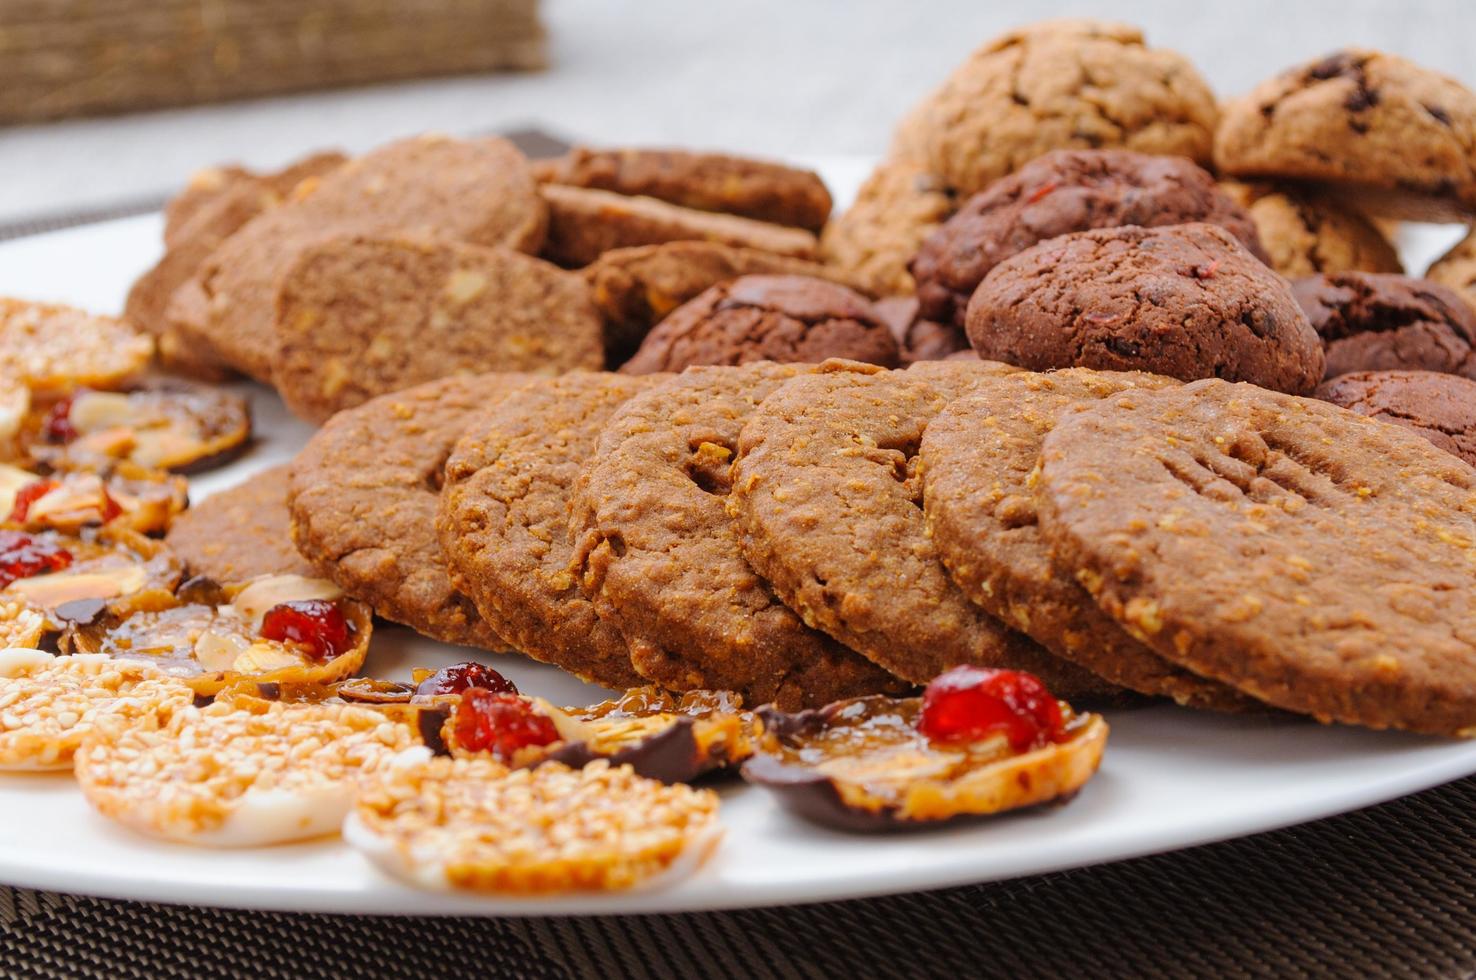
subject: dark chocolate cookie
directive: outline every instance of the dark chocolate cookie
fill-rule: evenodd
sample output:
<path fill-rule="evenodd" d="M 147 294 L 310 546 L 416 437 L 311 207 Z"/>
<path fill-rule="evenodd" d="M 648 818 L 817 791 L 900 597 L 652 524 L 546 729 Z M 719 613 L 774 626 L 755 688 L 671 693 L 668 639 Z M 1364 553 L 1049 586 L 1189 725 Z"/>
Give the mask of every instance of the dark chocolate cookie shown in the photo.
<path fill-rule="evenodd" d="M 1075 366 L 1117 371 L 1140 370 L 1186 380 L 1210 377 L 1244 381 L 1295 393 L 1310 392 L 1323 376 L 1323 347 L 1293 298 L 1287 282 L 1252 256 L 1230 233 L 1215 225 L 1197 223 L 1159 228 L 1130 227 L 1074 233 L 1043 242 L 995 266 L 980 285 L 968 307 L 967 328 L 971 343 L 980 355 L 1037 370 Z"/>
<path fill-rule="evenodd" d="M 1268 260 L 1249 214 L 1218 187 L 1211 175 L 1185 158 L 1148 155 L 1124 150 L 1061 150 L 1046 154 L 973 196 L 923 243 L 911 265 L 924 318 L 963 326 L 968 301 L 984 276 L 1000 262 L 1040 242 L 1066 233 L 1129 225 L 1162 226 L 1204 221 L 1225 228 L 1259 259 Z"/>
<path fill-rule="evenodd" d="M 1407 427 L 1417 432 L 1435 445 L 1476 466 L 1476 381 L 1463 377 L 1426 371 L 1371 371 L 1344 374 L 1325 382 L 1316 390 L 1317 397 L 1358 413 Z"/>
<path fill-rule="evenodd" d="M 1456 291 L 1428 280 L 1389 274 L 1349 272 L 1304 278 L 1293 282 L 1293 294 L 1322 340 L 1326 351 L 1326 378 L 1356 371 L 1425 370 L 1476 377 L 1476 313 Z"/>
<path fill-rule="evenodd" d="M 817 363 L 833 356 L 890 367 L 898 364 L 897 346 L 887 326 L 866 298 L 843 286 L 824 280 L 801 276 L 745 276 L 713 287 L 674 311 L 651 330 L 635 355 L 620 368 L 626 374 L 647 374 L 662 371 L 678 371 L 693 365 L 734 365 L 760 361 Z"/>
<path fill-rule="evenodd" d="M 972 353 L 965 330 L 950 323 L 942 323 L 922 318 L 919 314 L 919 305 L 916 296 L 896 296 L 877 300 L 873 305 L 877 313 L 886 323 L 898 345 L 900 359 L 903 365 L 924 361 L 945 359 L 961 352 Z"/>

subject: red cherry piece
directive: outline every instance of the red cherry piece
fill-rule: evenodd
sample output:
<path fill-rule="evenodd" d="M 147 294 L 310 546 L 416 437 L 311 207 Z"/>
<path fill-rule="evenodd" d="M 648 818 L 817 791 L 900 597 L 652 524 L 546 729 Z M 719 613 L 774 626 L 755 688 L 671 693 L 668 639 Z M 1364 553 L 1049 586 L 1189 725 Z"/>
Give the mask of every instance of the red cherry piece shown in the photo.
<path fill-rule="evenodd" d="M 20 532 L 4 530 L 0 532 L 0 589 L 19 579 L 67 568 L 72 563 L 73 557 L 70 552 L 51 541 Z"/>
<path fill-rule="evenodd" d="M 292 642 L 307 648 L 313 657 L 320 662 L 333 658 L 349 648 L 353 640 L 353 629 L 335 602 L 322 599 L 285 601 L 269 609 L 263 618 L 260 634 L 263 638 L 280 642 Z"/>
<path fill-rule="evenodd" d="M 455 745 L 472 752 L 485 751 L 504 762 L 510 762 L 519 750 L 531 746 L 547 745 L 559 740 L 557 729 L 550 718 L 536 711 L 531 703 L 515 695 L 495 692 L 479 688 L 469 688 L 463 692 L 453 715 L 453 740 Z"/>
<path fill-rule="evenodd" d="M 459 694 L 471 688 L 488 690 L 498 693 L 517 695 L 518 691 L 515 685 L 494 669 L 475 662 L 462 662 L 439 670 L 419 683 L 414 692 L 418 695 L 440 695 Z"/>
<path fill-rule="evenodd" d="M 39 479 L 24 486 L 17 492 L 12 509 L 6 520 L 12 523 L 23 523 L 27 520 L 31 506 L 39 499 L 60 486 L 58 481 L 47 479 Z"/>
<path fill-rule="evenodd" d="M 78 434 L 70 419 L 70 414 L 73 404 L 73 397 L 69 396 L 59 401 L 52 407 L 43 424 L 43 436 L 47 442 L 57 444 L 67 443 L 77 438 Z"/>
<path fill-rule="evenodd" d="M 922 710 L 917 723 L 919 730 L 930 739 L 943 742 L 978 741 L 997 734 L 1005 735 L 1014 751 L 1021 752 L 1046 745 L 1060 736 L 1063 723 L 1060 705 L 1037 677 L 1026 672 L 968 666 L 959 666 L 939 675 L 925 688 Z"/>

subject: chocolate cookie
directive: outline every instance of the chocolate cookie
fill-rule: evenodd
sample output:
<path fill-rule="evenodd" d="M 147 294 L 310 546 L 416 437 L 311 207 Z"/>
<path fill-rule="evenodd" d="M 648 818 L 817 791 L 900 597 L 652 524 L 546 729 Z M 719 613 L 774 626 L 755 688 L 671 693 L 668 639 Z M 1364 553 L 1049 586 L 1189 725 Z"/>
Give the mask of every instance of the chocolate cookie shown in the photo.
<path fill-rule="evenodd" d="M 290 410 L 314 422 L 376 396 L 449 375 L 494 371 L 551 374 L 581 368 L 598 370 L 604 363 L 602 324 L 585 282 L 577 275 L 513 250 L 440 240 L 355 235 L 324 239 L 304 249 L 279 285 L 276 318 L 278 351 L 273 378 Z"/>
<path fill-rule="evenodd" d="M 289 467 L 283 464 L 257 473 L 235 487 L 213 494 L 175 519 L 164 541 L 185 563 L 188 575 L 205 575 L 223 584 L 235 584 L 263 575 L 285 575 L 316 576 L 315 568 L 299 554 L 292 542 L 290 517 L 286 505 Z"/>
<path fill-rule="evenodd" d="M 817 363 L 833 356 L 891 367 L 898 363 L 898 348 L 887 326 L 866 298 L 839 284 L 803 276 L 745 276 L 713 287 L 673 311 L 649 332 L 634 356 L 621 367 L 620 372 L 633 375 L 677 370 L 696 365 L 734 365 L 761 361 Z"/>
<path fill-rule="evenodd" d="M 534 168 L 539 181 L 655 198 L 684 207 L 729 214 L 818 232 L 829 216 L 832 203 L 829 191 L 816 173 L 771 162 L 720 154 L 670 149 L 598 149 L 576 146 L 566 156 L 538 163 Z"/>
<path fill-rule="evenodd" d="M 649 197 L 628 196 L 602 190 L 547 184 L 539 189 L 549 208 L 550 224 L 543 255 L 565 266 L 587 266 L 608 250 L 676 241 L 709 241 L 805 259 L 814 256 L 817 244 L 814 234 L 803 230 L 730 215 L 695 210 Z"/>
<path fill-rule="evenodd" d="M 915 285 L 907 265 L 923 240 L 953 212 L 956 199 L 943 182 L 920 164 L 890 160 L 879 165 L 859 188 L 853 204 L 842 214 L 827 225 L 819 242 L 823 261 L 843 271 L 870 292 L 878 296 L 913 294 Z"/>
<path fill-rule="evenodd" d="M 631 666 L 625 642 L 616 626 L 602 618 L 582 592 L 570 568 L 573 553 L 568 527 L 570 497 L 581 469 L 591 461 L 601 428 L 618 406 L 659 379 L 579 372 L 535 382 L 475 419 L 450 456 L 436 527 L 452 569 L 453 580 L 474 599 L 488 621 L 530 657 L 552 663 L 590 681 L 621 690 L 644 683 Z"/>
<path fill-rule="evenodd" d="M 1108 370 L 1142 370 L 1186 380 L 1208 377 L 1243 380 L 1280 390 L 1309 393 L 1323 375 L 1324 350 L 1282 278 L 1253 257 L 1230 233 L 1217 226 L 1198 223 L 1160 228 L 1131 227 L 1074 233 L 1043 242 L 995 266 L 982 282 L 967 309 L 967 329 L 973 347 L 983 356 L 1037 370 L 1076 366 Z"/>
<path fill-rule="evenodd" d="M 1186 59 L 1174 52 L 1146 47 L 1141 32 L 1129 26 L 1085 20 L 1045 21 L 1001 35 L 977 50 L 913 111 L 903 128 L 914 151 L 945 183 L 964 195 L 974 194 L 1042 154 L 1057 149 L 1123 148 L 1146 153 L 1186 157 L 1201 164 L 1209 161 L 1218 111 L 1211 89 Z"/>
<path fill-rule="evenodd" d="M 1398 217 L 1437 219 L 1476 212 L 1476 96 L 1457 81 L 1393 55 L 1364 49 L 1347 49 L 1282 73 L 1227 105 L 1215 139 L 1215 161 L 1220 172 L 1236 176 L 1275 177 L 1323 181 L 1352 191 L 1365 209 Z"/>
<path fill-rule="evenodd" d="M 1402 371 L 1372 371 L 1344 374 L 1323 383 L 1316 391 L 1316 397 L 1363 415 L 1404 426 L 1418 433 L 1436 446 L 1476 467 L 1476 381 L 1453 375 L 1427 371 Z"/>
<path fill-rule="evenodd" d="M 1249 212 L 1272 269 L 1289 278 L 1357 270 L 1384 273 L 1400 273 L 1404 271 L 1396 250 L 1380 229 L 1360 212 L 1328 194 L 1294 184 L 1259 181 L 1224 181 L 1219 186 Z"/>
<path fill-rule="evenodd" d="M 843 362 L 828 362 L 815 373 L 798 375 L 765 399 L 740 436 L 730 499 L 744 556 L 786 604 L 805 620 L 899 677 L 919 684 L 960 663 L 1022 668 L 1039 674 L 1056 695 L 1068 699 L 1108 686 L 1084 670 L 1055 658 L 970 603 L 949 578 L 926 531 L 915 459 L 924 428 L 951 399 L 1011 369 L 995 363 L 941 361 L 894 372 Z"/>
<path fill-rule="evenodd" d="M 1355 371 L 1414 370 L 1436 371 L 1476 378 L 1476 312 L 1455 291 L 1430 281 L 1397 275 L 1348 272 L 1304 278 L 1293 283 L 1293 294 L 1326 346 L 1326 378 Z"/>
<path fill-rule="evenodd" d="M 1474 230 L 1430 266 L 1426 273 L 1428 279 L 1459 291 L 1470 305 L 1476 308 L 1476 232 Z"/>
<path fill-rule="evenodd" d="M 729 467 L 741 429 L 763 400 L 783 382 L 809 369 L 761 362 L 738 368 L 695 368 L 633 397 L 607 423 L 574 499 L 569 525 L 576 543 L 576 568 L 602 617 L 618 625 L 629 646 L 631 663 L 644 678 L 672 691 L 708 688 L 738 691 L 747 704 L 775 703 L 790 708 L 821 705 L 858 694 L 905 690 L 906 685 L 823 634 L 808 628 L 769 588 L 742 556 L 733 519 L 728 513 Z"/>
<path fill-rule="evenodd" d="M 852 286 L 844 272 L 816 262 L 751 249 L 703 241 L 682 241 L 609 250 L 581 271 L 593 290 L 594 302 L 605 320 L 607 349 L 614 364 L 629 358 L 651 327 L 682 304 L 715 285 L 740 276 L 760 274 L 798 275 L 825 278 Z"/>
<path fill-rule="evenodd" d="M 533 253 L 542 243 L 547 216 L 525 159 L 513 144 L 501 139 L 460 140 L 430 135 L 397 141 L 347 163 L 319 180 L 310 192 L 260 214 L 225 241 L 204 265 L 199 277 L 208 301 L 207 338 L 232 365 L 259 380 L 270 381 L 275 358 L 274 307 L 279 279 L 307 246 L 333 234 L 402 234 L 420 237 L 441 237 L 485 245 L 503 245 Z"/>
<path fill-rule="evenodd" d="M 1037 495 L 1042 534 L 1107 612 L 1166 659 L 1279 707 L 1331 721 L 1468 736 L 1476 726 L 1476 605 L 1469 600 L 1476 583 L 1471 544 L 1476 540 L 1476 471 L 1413 433 L 1314 400 L 1297 398 L 1248 385 L 1208 381 L 1106 402 L 1061 420 L 1044 441 Z"/>
<path fill-rule="evenodd" d="M 1218 225 L 1233 234 L 1256 258 L 1267 259 L 1249 215 L 1217 187 L 1211 175 L 1184 158 L 1146 155 L 1122 150 L 1062 150 L 1043 155 L 969 199 L 955 214 L 924 241 L 911 265 L 924 318 L 964 326 L 967 303 L 981 280 L 998 263 L 1042 241 L 1071 232 L 1128 225 L 1157 226 L 1202 222 Z"/>
<path fill-rule="evenodd" d="M 906 365 L 921 361 L 941 360 L 962 352 L 972 355 L 967 336 L 963 329 L 950 323 L 940 323 L 922 318 L 918 311 L 919 304 L 916 296 L 895 296 L 876 301 L 872 306 L 887 325 L 898 345 L 901 364 Z"/>
<path fill-rule="evenodd" d="M 1061 657 L 1080 664 L 1112 682 L 1144 694 L 1167 696 L 1184 705 L 1230 709 L 1247 706 L 1248 700 L 1230 688 L 1173 665 L 1125 633 L 1076 582 L 1070 570 L 1055 564 L 1039 530 L 1031 477 L 1043 439 L 1061 418 L 1103 399 L 1136 397 L 1138 389 L 1151 390 L 1175 384 L 1171 380 L 1152 375 L 1070 369 L 1046 374 L 1024 372 L 997 378 L 950 403 L 926 428 L 919 453 L 929 536 L 951 577 L 969 599 Z"/>
<path fill-rule="evenodd" d="M 301 553 L 349 594 L 372 605 L 376 613 L 440 641 L 507 650 L 509 642 L 482 621 L 470 600 L 453 588 L 434 528 L 439 493 L 446 456 L 471 420 L 531 380 L 521 375 L 492 374 L 467 377 L 451 377 L 381 397 L 334 416 L 307 444 L 292 464 L 288 499 L 294 541 Z"/>

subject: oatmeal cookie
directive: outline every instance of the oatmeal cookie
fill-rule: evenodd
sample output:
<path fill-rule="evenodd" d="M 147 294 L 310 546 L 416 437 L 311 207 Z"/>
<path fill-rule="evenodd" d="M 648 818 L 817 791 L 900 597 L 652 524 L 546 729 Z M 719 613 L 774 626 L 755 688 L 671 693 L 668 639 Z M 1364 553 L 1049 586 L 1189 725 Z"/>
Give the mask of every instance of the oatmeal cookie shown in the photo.
<path fill-rule="evenodd" d="M 819 243 L 823 262 L 844 272 L 867 291 L 879 296 L 912 294 L 916 286 L 907 265 L 928 235 L 952 214 L 957 200 L 941 179 L 917 163 L 890 161 L 880 164 L 862 184 L 851 207 L 826 226 Z"/>
<path fill-rule="evenodd" d="M 1248 211 L 1273 269 L 1291 279 L 1322 273 L 1361 271 L 1380 273 L 1403 273 L 1403 267 L 1395 248 L 1378 226 L 1357 210 L 1327 193 L 1289 183 L 1222 180 L 1220 187 Z"/>
<path fill-rule="evenodd" d="M 299 554 L 292 542 L 290 516 L 286 506 L 289 466 L 282 465 L 259 472 L 239 485 L 214 494 L 195 505 L 174 521 L 164 541 L 181 557 L 190 575 L 205 575 L 221 583 L 240 583 L 261 575 L 293 574 L 307 577 L 316 574 L 312 565 Z"/>

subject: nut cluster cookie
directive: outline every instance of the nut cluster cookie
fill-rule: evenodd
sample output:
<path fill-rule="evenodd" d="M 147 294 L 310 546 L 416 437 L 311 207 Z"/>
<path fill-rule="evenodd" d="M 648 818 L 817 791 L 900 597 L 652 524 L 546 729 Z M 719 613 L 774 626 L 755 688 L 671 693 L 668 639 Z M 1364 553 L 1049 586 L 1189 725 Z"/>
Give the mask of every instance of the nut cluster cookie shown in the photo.
<path fill-rule="evenodd" d="M 1358 413 L 1406 427 L 1420 434 L 1436 446 L 1476 467 L 1476 380 L 1428 371 L 1389 370 L 1346 373 L 1325 382 L 1316 390 L 1316 397 Z"/>
<path fill-rule="evenodd" d="M 1391 274 L 1349 273 L 1309 277 L 1293 283 L 1293 293 L 1326 347 L 1326 378 L 1356 371 L 1409 370 L 1436 371 L 1476 378 L 1476 311 L 1455 291 L 1431 281 Z"/>

